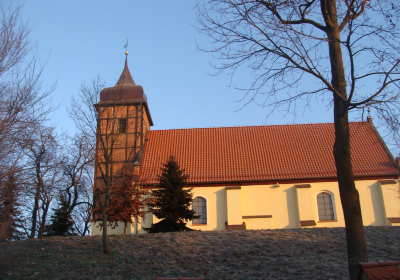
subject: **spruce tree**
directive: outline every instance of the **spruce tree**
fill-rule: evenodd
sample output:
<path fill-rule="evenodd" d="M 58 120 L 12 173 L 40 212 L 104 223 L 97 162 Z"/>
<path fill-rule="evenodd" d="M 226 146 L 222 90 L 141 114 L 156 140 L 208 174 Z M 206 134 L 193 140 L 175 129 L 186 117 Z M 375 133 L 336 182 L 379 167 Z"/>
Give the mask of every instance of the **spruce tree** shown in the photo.
<path fill-rule="evenodd" d="M 0 186 L 0 241 L 8 241 L 21 239 L 23 237 L 23 233 L 19 229 L 22 223 L 21 219 L 22 213 L 19 209 L 20 204 L 18 203 L 19 189 L 15 176 L 10 175 L 4 185 Z"/>
<path fill-rule="evenodd" d="M 173 156 L 170 156 L 168 161 L 161 170 L 161 175 L 158 176 L 159 180 L 157 187 L 157 189 L 151 192 L 155 202 L 149 205 L 153 213 L 157 218 L 162 220 L 148 228 L 144 229 L 150 233 L 182 231 L 188 231 L 193 229 L 186 227 L 186 222 L 197 217 L 194 211 L 189 208 L 193 199 L 193 195 L 190 188 L 186 190 L 182 189 L 186 186 L 187 178 L 184 174 L 184 170 L 181 170 L 177 162 Z"/>
<path fill-rule="evenodd" d="M 60 199 L 59 205 L 62 206 L 58 209 L 52 209 L 55 211 L 50 220 L 51 224 L 45 227 L 45 236 L 65 236 L 78 235 L 74 231 L 74 222 L 68 209 L 68 203 L 63 195 L 60 195 L 59 199 Z"/>

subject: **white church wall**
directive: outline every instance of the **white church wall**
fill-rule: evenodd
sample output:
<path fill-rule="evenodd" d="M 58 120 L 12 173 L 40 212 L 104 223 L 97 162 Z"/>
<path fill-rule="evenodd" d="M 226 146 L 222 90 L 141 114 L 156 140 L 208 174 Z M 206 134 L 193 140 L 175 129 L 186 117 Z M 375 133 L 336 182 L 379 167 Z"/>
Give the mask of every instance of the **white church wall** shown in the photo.
<path fill-rule="evenodd" d="M 300 225 L 304 222 L 306 221 L 315 223 L 315 215 L 314 206 L 313 208 L 314 203 L 313 202 L 314 198 L 312 194 L 311 185 L 309 184 L 302 184 L 298 185 L 295 185 L 297 196 L 298 205 L 299 217 Z"/>
<path fill-rule="evenodd" d="M 107 235 L 120 234 L 124 234 L 124 230 L 125 224 L 124 222 L 118 222 L 118 226 L 114 228 L 107 226 Z M 99 222 L 93 222 L 91 225 L 91 235 L 101 235 L 103 234 L 102 229 L 99 225 Z M 128 222 L 127 234 L 131 234 L 132 233 L 131 228 L 131 226 Z"/>
<path fill-rule="evenodd" d="M 397 179 L 394 183 L 390 184 L 386 183 L 377 183 L 380 187 L 382 194 L 382 203 L 384 206 L 385 211 L 383 215 L 386 219 L 388 225 L 396 226 L 400 226 L 400 187 Z M 398 219 L 394 223 L 393 219 Z M 388 221 L 392 220 L 392 222 Z"/>
<path fill-rule="evenodd" d="M 227 194 L 226 193 L 227 198 L 227 221 L 228 225 L 241 225 L 242 223 L 242 194 L 241 188 L 240 186 L 238 187 L 225 187 Z"/>
<path fill-rule="evenodd" d="M 233 222 L 237 225 L 245 221 L 247 229 L 264 229 L 299 228 L 301 219 L 311 220 L 315 222 L 314 227 L 341 227 L 345 226 L 339 191 L 337 182 L 302 182 L 301 185 L 310 185 L 310 187 L 298 187 L 298 184 L 243 185 L 239 188 L 233 189 L 225 186 L 193 187 L 193 198 L 202 197 L 207 201 L 207 224 L 193 225 L 189 221 L 187 225 L 191 228 L 204 231 L 225 230 L 225 221 L 230 225 L 229 215 L 234 215 Z M 399 184 L 381 184 L 374 180 L 357 180 L 356 185 L 359 192 L 364 226 L 371 226 L 400 225 L 399 221 L 392 223 L 386 218 L 400 218 L 400 195 Z M 326 221 L 319 219 L 318 210 L 317 195 L 324 192 L 331 196 L 334 215 L 334 219 Z M 148 227 L 159 221 L 155 216 L 148 212 L 146 220 L 137 225 L 137 233 L 145 233 L 142 227 Z M 123 234 L 124 225 L 121 223 L 116 229 L 108 229 L 110 234 Z M 92 235 L 101 234 L 100 230 L 93 222 L 92 227 Z M 132 234 L 136 233 L 134 225 L 129 225 L 127 233 Z M 233 212 L 229 207 L 233 205 Z"/>
<path fill-rule="evenodd" d="M 310 188 L 297 188 L 298 184 L 282 184 L 241 186 L 241 190 L 236 190 L 237 194 L 240 194 L 242 209 L 242 220 L 235 223 L 245 222 L 248 229 L 299 228 L 301 219 L 316 221 L 314 227 L 343 227 L 345 226 L 339 191 L 337 182 L 302 182 L 301 186 L 309 184 Z M 382 196 L 379 192 L 379 183 L 375 180 L 361 180 L 356 182 L 356 186 L 360 194 L 360 200 L 363 217 L 364 225 L 369 226 L 378 226 L 389 225 L 385 217 L 383 200 Z M 334 219 L 326 221 L 321 220 L 318 214 L 317 195 L 324 192 L 330 194 L 332 201 Z M 400 198 L 394 199 L 395 186 L 392 188 L 388 187 L 387 192 L 389 193 L 391 209 L 394 209 L 393 216 L 400 212 Z M 219 227 L 210 226 L 202 228 L 204 230 L 219 230 L 224 229 L 224 222 L 229 220 L 228 216 L 219 215 L 219 220 L 225 220 L 219 223 Z M 212 220 L 216 215 L 216 208 L 212 208 L 213 204 L 207 203 L 208 220 L 213 224 Z M 224 190 L 219 187 L 209 187 L 200 189 L 206 189 L 210 193 Z M 197 187 L 193 188 L 194 196 L 204 194 L 204 190 L 198 192 Z M 229 202 L 223 206 L 229 208 Z M 221 201 L 218 202 L 219 208 L 221 209 Z M 228 195 L 233 190 L 227 190 Z"/>
<path fill-rule="evenodd" d="M 379 184 L 376 180 L 374 181 L 362 180 L 364 181 L 356 181 L 356 187 L 359 192 L 363 222 L 364 226 L 384 226 L 389 224 L 385 216 L 385 211 L 382 196 L 382 192 Z"/>
<path fill-rule="evenodd" d="M 192 225 L 192 222 L 190 222 L 186 225 L 189 227 L 196 230 L 208 231 L 215 230 L 225 230 L 225 221 L 227 221 L 227 196 L 225 188 L 226 187 L 220 186 L 216 187 L 197 187 L 193 188 L 193 198 L 200 197 L 204 198 L 206 200 L 207 214 L 207 224 L 199 225 Z"/>

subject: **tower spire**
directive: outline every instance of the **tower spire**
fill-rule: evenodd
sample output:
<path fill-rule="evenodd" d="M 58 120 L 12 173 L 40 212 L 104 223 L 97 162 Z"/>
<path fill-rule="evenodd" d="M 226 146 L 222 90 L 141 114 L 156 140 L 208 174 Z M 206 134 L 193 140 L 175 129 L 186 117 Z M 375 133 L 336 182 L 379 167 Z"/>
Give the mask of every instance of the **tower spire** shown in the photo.
<path fill-rule="evenodd" d="M 128 66 L 127 58 L 129 53 L 126 50 L 125 55 L 126 55 L 125 64 L 124 68 L 118 81 L 115 86 L 128 85 L 135 85 L 135 83 L 130 73 Z"/>

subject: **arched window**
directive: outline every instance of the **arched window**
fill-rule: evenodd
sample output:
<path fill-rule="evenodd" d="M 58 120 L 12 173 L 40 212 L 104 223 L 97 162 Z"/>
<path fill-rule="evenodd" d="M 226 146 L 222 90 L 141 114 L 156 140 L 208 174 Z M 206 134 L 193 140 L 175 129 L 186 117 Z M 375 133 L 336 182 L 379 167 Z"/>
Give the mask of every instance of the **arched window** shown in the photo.
<path fill-rule="evenodd" d="M 198 197 L 193 200 L 193 210 L 195 211 L 196 215 L 199 215 L 200 217 L 193 219 L 192 224 L 207 224 L 207 210 L 206 201 L 205 199 L 201 197 Z"/>
<path fill-rule="evenodd" d="M 334 220 L 334 214 L 332 197 L 329 193 L 325 192 L 323 192 L 317 195 L 318 211 L 319 219 L 320 221 L 329 220 Z"/>

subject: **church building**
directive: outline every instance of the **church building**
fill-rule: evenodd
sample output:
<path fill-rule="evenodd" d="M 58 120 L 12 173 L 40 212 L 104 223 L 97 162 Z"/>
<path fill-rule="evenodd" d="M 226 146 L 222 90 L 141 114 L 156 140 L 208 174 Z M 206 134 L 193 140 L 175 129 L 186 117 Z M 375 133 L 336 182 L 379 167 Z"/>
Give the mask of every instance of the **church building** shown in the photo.
<path fill-rule="evenodd" d="M 134 174 L 134 183 L 146 187 L 155 187 L 162 167 L 172 154 L 188 177 L 187 187 L 192 189 L 194 199 L 192 207 L 201 217 L 187 223 L 188 227 L 202 231 L 246 229 L 289 229 L 305 227 L 345 227 L 338 186 L 335 163 L 333 155 L 334 133 L 334 123 L 232 127 L 150 130 L 153 122 L 146 96 L 141 85 L 136 85 L 129 71 L 126 59 L 124 68 L 116 86 L 102 89 L 100 96 L 100 103 L 96 104 L 99 114 L 99 134 L 96 145 L 95 190 L 102 187 L 101 174 L 117 174 L 125 167 Z M 364 226 L 400 226 L 399 160 L 394 159 L 375 127 L 370 116 L 366 122 L 350 122 L 352 160 L 355 182 L 360 198 Z M 144 233 L 143 227 L 149 227 L 158 221 L 150 212 L 145 220 L 128 226 L 128 234 Z M 120 234 L 124 232 L 124 225 L 108 229 L 109 234 Z M 92 235 L 102 234 L 94 221 L 92 225 Z"/>

